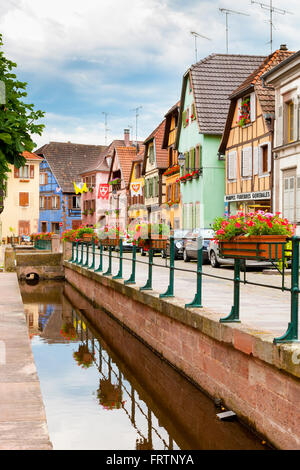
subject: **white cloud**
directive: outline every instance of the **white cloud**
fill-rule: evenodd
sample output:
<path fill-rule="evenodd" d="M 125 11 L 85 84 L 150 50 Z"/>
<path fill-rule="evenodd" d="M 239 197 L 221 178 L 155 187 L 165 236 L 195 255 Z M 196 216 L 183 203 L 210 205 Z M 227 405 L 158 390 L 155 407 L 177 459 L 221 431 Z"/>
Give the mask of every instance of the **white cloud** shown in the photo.
<path fill-rule="evenodd" d="M 195 59 L 193 37 L 189 34 L 192 30 L 209 37 L 213 40 L 197 39 L 198 59 L 214 52 L 225 52 L 225 16 L 219 11 L 219 7 L 242 11 L 252 15 L 248 17 L 235 14 L 229 16 L 229 44 L 231 53 L 266 54 L 270 53 L 268 44 L 269 36 L 268 13 L 257 5 L 251 5 L 248 0 L 241 0 L 237 6 L 236 0 L 184 0 L 113 0 L 84 0 L 0 0 L 1 8 L 0 29 L 3 34 L 5 54 L 19 64 L 20 69 L 33 84 L 44 92 L 43 85 L 46 81 L 64 83 L 77 99 L 93 108 L 99 106 L 99 116 L 103 110 L 119 112 L 118 119 L 110 118 L 112 133 L 116 135 L 134 119 L 131 108 L 143 104 L 140 120 L 140 129 L 147 135 L 161 120 L 166 111 L 180 96 L 181 78 L 186 69 Z M 78 125 L 71 128 L 72 119 L 67 114 L 63 103 L 56 103 L 55 116 L 65 116 L 64 120 L 58 119 L 56 123 L 47 117 L 47 129 L 43 138 L 54 135 L 76 137 L 78 141 L 88 138 L 95 139 L 98 131 L 93 119 L 77 114 Z M 298 26 L 300 17 L 299 0 L 289 0 L 287 7 L 295 15 L 274 15 L 274 48 L 285 42 L 291 49 L 298 50 Z M 274 7 L 285 8 L 284 0 L 277 0 Z M 48 103 L 45 108 L 41 100 L 40 108 L 47 110 Z"/>

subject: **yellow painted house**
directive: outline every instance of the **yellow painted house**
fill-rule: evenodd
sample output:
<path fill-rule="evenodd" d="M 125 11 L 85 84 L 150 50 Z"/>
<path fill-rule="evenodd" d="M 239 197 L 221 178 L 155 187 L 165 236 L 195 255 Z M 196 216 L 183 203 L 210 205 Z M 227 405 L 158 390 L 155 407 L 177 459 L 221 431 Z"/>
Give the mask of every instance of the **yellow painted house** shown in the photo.
<path fill-rule="evenodd" d="M 169 222 L 171 229 L 177 229 L 181 228 L 181 213 L 180 184 L 178 181 L 180 174 L 180 168 L 178 164 L 178 152 L 175 148 L 178 121 L 180 105 L 180 100 L 171 108 L 165 116 L 166 120 L 162 148 L 168 150 L 168 167 L 164 174 L 166 187 L 164 205 L 164 213 L 163 217 L 168 224 Z"/>
<path fill-rule="evenodd" d="M 292 53 L 286 50 L 277 50 L 262 62 L 261 66 L 250 75 L 234 92 L 230 97 L 231 101 L 224 132 L 219 150 L 220 155 L 225 155 L 225 213 L 233 214 L 240 210 L 247 212 L 259 210 L 272 211 L 273 205 L 273 155 L 272 157 L 275 102 L 274 89 L 270 86 L 264 86 L 261 77 L 263 73 L 272 68 L 291 55 Z"/>
<path fill-rule="evenodd" d="M 39 214 L 39 166 L 42 158 L 33 153 L 25 152 L 22 155 L 27 159 L 25 165 L 19 169 L 11 165 L 7 180 L 3 203 L 4 207 L 3 211 L 0 215 L 0 238 L 3 242 L 8 237 L 13 235 L 17 236 L 30 235 L 31 233 L 38 232 Z"/>

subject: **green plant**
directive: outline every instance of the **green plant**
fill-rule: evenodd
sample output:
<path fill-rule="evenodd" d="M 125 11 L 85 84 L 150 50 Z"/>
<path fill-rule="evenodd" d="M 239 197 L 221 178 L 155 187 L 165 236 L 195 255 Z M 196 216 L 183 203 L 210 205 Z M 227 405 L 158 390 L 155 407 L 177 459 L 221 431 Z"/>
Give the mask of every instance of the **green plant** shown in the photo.
<path fill-rule="evenodd" d="M 236 236 L 243 236 L 248 237 L 254 235 L 282 235 L 289 236 L 293 235 L 295 227 L 285 218 L 281 218 L 279 211 L 275 215 L 271 213 L 260 211 L 252 213 L 244 213 L 241 211 L 234 215 L 220 217 L 216 218 L 213 225 L 213 229 L 215 233 L 215 239 L 221 241 L 230 239 Z"/>
<path fill-rule="evenodd" d="M 26 89 L 27 83 L 19 81 L 13 71 L 17 64 L 5 58 L 3 51 L 0 50 L 0 83 L 4 83 L 5 95 L 0 101 L 0 191 L 5 189 L 5 184 L 9 170 L 9 164 L 13 165 L 18 168 L 24 165 L 26 161 L 23 155 L 24 151 L 32 151 L 35 145 L 32 139 L 32 135 L 36 134 L 41 135 L 44 127 L 44 124 L 37 124 L 37 120 L 44 117 L 44 112 L 37 110 L 35 112 L 33 104 L 26 104 L 23 100 L 27 95 Z M 0 47 L 3 46 L 2 37 L 0 33 Z"/>

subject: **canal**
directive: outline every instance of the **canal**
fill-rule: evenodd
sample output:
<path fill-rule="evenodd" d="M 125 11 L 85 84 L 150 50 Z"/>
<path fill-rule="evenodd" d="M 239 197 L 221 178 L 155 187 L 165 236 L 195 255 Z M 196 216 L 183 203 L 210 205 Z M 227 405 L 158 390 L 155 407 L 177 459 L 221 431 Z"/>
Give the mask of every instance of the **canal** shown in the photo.
<path fill-rule="evenodd" d="M 39 377 L 45 406 L 50 437 L 55 450 L 90 449 L 122 450 L 143 449 L 166 450 L 172 449 L 199 450 L 235 449 L 240 450 L 265 450 L 266 446 L 253 434 L 237 421 L 228 422 L 220 421 L 216 416 L 221 410 L 204 394 L 149 349 L 106 313 L 96 308 L 66 282 L 43 281 L 36 285 L 20 284 L 21 292 L 35 361 Z"/>

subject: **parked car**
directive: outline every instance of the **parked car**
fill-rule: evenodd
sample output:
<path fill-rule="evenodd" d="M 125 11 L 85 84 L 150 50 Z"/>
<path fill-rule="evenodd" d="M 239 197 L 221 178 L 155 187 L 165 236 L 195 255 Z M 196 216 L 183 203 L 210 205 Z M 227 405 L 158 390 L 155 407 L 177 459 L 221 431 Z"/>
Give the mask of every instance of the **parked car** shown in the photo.
<path fill-rule="evenodd" d="M 221 265 L 234 265 L 234 259 L 230 258 L 225 258 L 221 257 L 218 244 L 215 240 L 211 240 L 207 250 L 208 254 L 208 258 L 212 267 L 217 269 Z M 252 267 L 273 267 L 272 263 L 267 261 L 249 260 L 242 260 L 241 264 L 245 266 Z M 289 260 L 286 261 L 290 264 Z"/>
<path fill-rule="evenodd" d="M 122 246 L 123 244 L 123 252 L 131 252 L 133 250 L 133 246 L 132 242 L 128 241 L 125 237 L 123 240 Z M 115 251 L 119 251 L 119 246 L 116 246 L 115 249 Z"/>
<path fill-rule="evenodd" d="M 183 259 L 184 244 L 184 240 L 185 236 L 189 233 L 188 230 L 176 229 L 175 229 L 173 233 L 174 239 L 175 259 Z M 163 258 L 167 258 L 165 257 L 170 256 L 170 243 L 168 239 L 167 243 L 166 250 L 161 250 L 161 257 Z"/>
<path fill-rule="evenodd" d="M 202 231 L 199 229 L 195 229 L 192 231 L 187 233 L 184 239 L 183 258 L 185 262 L 189 262 L 192 259 L 198 259 L 198 238 L 202 235 L 203 244 L 202 259 L 202 263 L 208 263 L 209 261 L 207 249 L 211 240 L 211 233 Z"/>

